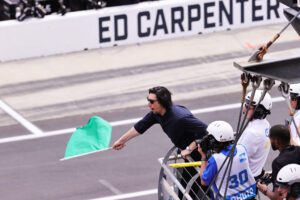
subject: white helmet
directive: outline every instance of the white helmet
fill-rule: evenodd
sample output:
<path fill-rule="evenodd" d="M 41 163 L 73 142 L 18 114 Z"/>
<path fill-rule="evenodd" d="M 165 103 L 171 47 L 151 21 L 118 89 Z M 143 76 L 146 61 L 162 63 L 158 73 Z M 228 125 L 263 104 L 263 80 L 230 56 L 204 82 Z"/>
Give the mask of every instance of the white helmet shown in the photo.
<path fill-rule="evenodd" d="M 280 169 L 280 170 L 277 175 L 277 179 L 276 177 L 277 182 L 281 183 L 285 183 L 289 185 L 291 185 L 297 182 L 300 182 L 300 165 L 298 164 L 289 164 Z"/>
<path fill-rule="evenodd" d="M 211 123 L 210 123 L 207 128 L 208 135 L 212 135 L 218 142 L 225 142 L 234 140 L 234 134 L 233 129 L 230 124 L 224 121 L 215 121 Z"/>
<path fill-rule="evenodd" d="M 261 104 L 266 110 L 270 111 L 272 108 L 272 99 L 269 93 L 266 93 L 263 100 L 260 102 L 260 106 Z M 263 90 L 256 90 L 255 93 L 252 103 L 253 106 L 256 106 L 260 99 L 263 93 Z M 249 92 L 246 96 L 246 102 L 250 103 L 251 96 L 252 92 Z"/>
<path fill-rule="evenodd" d="M 296 95 L 296 96 L 300 96 L 300 83 L 296 84 L 291 84 L 290 87 L 290 93 L 292 93 Z"/>

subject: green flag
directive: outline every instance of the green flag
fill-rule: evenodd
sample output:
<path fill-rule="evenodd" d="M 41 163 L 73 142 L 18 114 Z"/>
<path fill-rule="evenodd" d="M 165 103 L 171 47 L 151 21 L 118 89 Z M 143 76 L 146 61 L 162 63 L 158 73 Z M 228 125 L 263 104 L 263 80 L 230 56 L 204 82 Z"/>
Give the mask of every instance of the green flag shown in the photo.
<path fill-rule="evenodd" d="M 112 128 L 110 124 L 108 122 L 97 116 L 92 116 L 94 117 L 91 117 L 88 123 L 82 127 L 76 129 L 74 133 L 71 136 L 69 141 L 68 142 L 66 149 L 64 158 L 67 158 L 72 156 L 76 156 L 108 148 L 111 140 L 111 136 Z"/>

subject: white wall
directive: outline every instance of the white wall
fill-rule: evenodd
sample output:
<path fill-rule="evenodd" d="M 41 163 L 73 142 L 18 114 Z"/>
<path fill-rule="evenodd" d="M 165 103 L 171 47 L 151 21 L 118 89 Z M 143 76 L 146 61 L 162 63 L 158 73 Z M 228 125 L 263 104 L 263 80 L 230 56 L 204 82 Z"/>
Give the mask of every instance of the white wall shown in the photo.
<path fill-rule="evenodd" d="M 134 5 L 107 8 L 99 10 L 93 10 L 68 13 L 64 16 L 54 14 L 41 19 L 33 18 L 20 22 L 13 20 L 0 22 L 0 61 L 5 61 L 79 51 L 86 49 L 90 49 L 120 45 L 133 44 L 199 34 L 230 29 L 234 29 L 275 23 L 286 21 L 283 15 L 282 6 L 278 4 L 276 0 L 172 0 L 164 1 L 147 2 Z"/>

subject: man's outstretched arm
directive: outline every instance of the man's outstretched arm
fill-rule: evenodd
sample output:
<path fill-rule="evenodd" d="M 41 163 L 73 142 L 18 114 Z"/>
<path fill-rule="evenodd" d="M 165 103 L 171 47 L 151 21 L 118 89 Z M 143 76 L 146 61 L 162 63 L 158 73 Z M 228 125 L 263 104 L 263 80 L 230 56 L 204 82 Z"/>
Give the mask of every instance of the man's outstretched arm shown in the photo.
<path fill-rule="evenodd" d="M 136 131 L 137 130 L 133 127 L 129 130 L 123 135 L 115 142 L 114 143 L 112 147 L 112 148 L 116 150 L 120 150 L 125 146 L 126 142 L 135 137 L 139 135 L 140 135 L 140 133 Z"/>

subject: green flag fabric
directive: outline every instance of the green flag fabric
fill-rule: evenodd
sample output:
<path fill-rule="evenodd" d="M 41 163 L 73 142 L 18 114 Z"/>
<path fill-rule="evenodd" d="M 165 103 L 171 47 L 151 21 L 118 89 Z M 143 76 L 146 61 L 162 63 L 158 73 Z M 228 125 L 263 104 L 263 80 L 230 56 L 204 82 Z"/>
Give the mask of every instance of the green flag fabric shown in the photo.
<path fill-rule="evenodd" d="M 95 151 L 108 148 L 110 144 L 111 138 L 112 127 L 108 122 L 101 118 L 97 116 L 94 116 L 90 118 L 88 123 L 82 127 L 76 129 L 74 133 L 71 136 L 67 144 L 67 145 L 64 158 L 67 158 L 73 156 L 77 156 L 81 154 L 89 153 Z"/>

